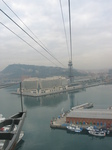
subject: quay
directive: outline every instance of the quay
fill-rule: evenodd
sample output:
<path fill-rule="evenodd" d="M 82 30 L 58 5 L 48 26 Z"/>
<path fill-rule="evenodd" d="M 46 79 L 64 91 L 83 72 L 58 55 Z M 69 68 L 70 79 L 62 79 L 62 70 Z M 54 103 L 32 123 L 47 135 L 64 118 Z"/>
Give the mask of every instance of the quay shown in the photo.
<path fill-rule="evenodd" d="M 25 96 L 35 97 L 39 97 L 51 95 L 60 94 L 68 92 L 78 92 L 84 89 L 81 85 L 81 87 L 77 87 L 73 86 L 72 88 L 62 89 L 57 91 L 53 91 L 46 93 L 47 92 L 43 93 L 39 93 L 27 92 L 22 92 L 22 95 Z M 19 95 L 20 95 L 20 92 L 12 92 L 12 94 Z"/>
<path fill-rule="evenodd" d="M 27 91 L 26 89 L 26 91 L 22 91 L 22 95 L 25 96 L 35 97 L 39 97 L 51 95 L 60 94 L 68 92 L 70 93 L 74 92 L 74 93 L 82 91 L 87 88 L 88 88 L 101 85 L 106 84 L 102 82 L 103 83 L 98 83 L 89 85 L 81 86 L 83 85 L 69 87 L 63 88 L 56 90 L 51 90 L 48 92 L 47 93 L 45 89 L 44 92 L 40 92 L 39 94 L 36 90 Z M 20 90 L 17 90 L 17 92 L 11 92 L 13 93 L 11 94 L 20 95 Z"/>
<path fill-rule="evenodd" d="M 87 88 L 95 86 L 103 85 L 106 83 L 103 81 L 97 80 L 89 78 L 90 79 L 83 79 L 79 81 L 75 80 L 72 84 L 68 83 L 68 79 L 64 77 L 58 76 L 54 76 L 56 77 L 39 78 L 32 78 L 24 79 L 21 83 L 21 89 L 19 88 L 18 87 L 17 91 L 11 93 L 14 94 L 20 95 L 21 92 L 23 96 L 39 97 L 43 96 L 59 94 L 69 92 L 69 93 L 73 92 L 76 93 L 74 92 L 79 92 Z"/>
<path fill-rule="evenodd" d="M 66 126 L 70 124 L 68 123 L 66 123 L 66 119 L 67 115 L 71 112 L 69 111 L 73 111 L 75 109 L 84 109 L 84 108 L 89 106 L 93 106 L 93 104 L 91 103 L 84 103 L 86 104 L 79 105 L 71 108 L 71 110 L 64 113 L 63 113 L 56 118 L 53 118 L 53 120 L 51 120 L 50 125 L 51 128 L 53 128 L 57 129 L 55 128 L 60 129 L 66 129 Z M 84 128 L 85 128 L 88 126 L 86 125 L 78 125 Z"/>
<path fill-rule="evenodd" d="M 100 129 L 101 128 L 105 128 L 111 131 L 112 133 L 112 109 L 86 109 L 88 108 L 92 106 L 93 106 L 93 105 L 89 103 L 85 103 L 85 104 L 80 105 L 72 108 L 71 110 L 64 113 L 64 112 L 56 118 L 53 118 L 50 123 L 50 127 L 53 129 L 66 129 L 64 130 L 68 129 L 66 127 L 70 125 L 72 126 L 77 125 L 79 127 L 83 128 L 83 130 L 87 130 L 85 129 L 89 126 L 95 126 Z"/>

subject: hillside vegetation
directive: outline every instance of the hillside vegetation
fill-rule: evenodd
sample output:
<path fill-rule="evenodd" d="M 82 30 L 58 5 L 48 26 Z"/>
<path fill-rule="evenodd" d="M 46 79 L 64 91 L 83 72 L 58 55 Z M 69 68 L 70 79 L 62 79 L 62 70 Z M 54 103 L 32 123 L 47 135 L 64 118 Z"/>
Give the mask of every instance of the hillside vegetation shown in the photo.
<path fill-rule="evenodd" d="M 54 67 L 39 66 L 31 65 L 17 64 L 13 64 L 8 66 L 2 71 L 1 71 L 0 75 L 0 79 L 4 79 L 11 80 L 21 79 L 21 78 L 26 76 L 27 77 L 35 77 L 42 78 L 56 76 L 63 76 L 68 77 L 68 68 Z M 77 76 L 86 75 L 84 74 L 83 74 L 74 69 L 74 75 Z"/>

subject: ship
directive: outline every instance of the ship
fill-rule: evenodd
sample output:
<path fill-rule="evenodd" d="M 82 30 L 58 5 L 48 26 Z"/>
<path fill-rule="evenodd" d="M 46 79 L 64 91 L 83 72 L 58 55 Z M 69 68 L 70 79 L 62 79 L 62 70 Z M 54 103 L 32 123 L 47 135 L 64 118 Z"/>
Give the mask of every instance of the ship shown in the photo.
<path fill-rule="evenodd" d="M 22 112 L 24 111 L 20 112 L 16 114 L 15 114 L 7 119 L 6 119 L 2 122 L 0 124 L 0 128 L 4 128 L 5 126 L 9 126 L 9 130 L 6 132 L 0 131 L 0 140 L 4 140 L 5 141 L 3 146 L 2 149 L 3 150 L 14 150 L 16 146 L 16 145 L 18 142 L 21 132 L 22 128 L 26 115 L 26 111 Z M 14 130 L 15 126 L 17 127 L 16 131 Z"/>

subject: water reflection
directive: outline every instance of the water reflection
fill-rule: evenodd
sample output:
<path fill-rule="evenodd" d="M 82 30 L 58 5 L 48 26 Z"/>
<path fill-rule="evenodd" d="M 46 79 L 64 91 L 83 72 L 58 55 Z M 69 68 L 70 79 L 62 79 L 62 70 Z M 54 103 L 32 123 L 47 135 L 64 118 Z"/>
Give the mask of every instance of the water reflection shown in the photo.
<path fill-rule="evenodd" d="M 19 150 L 24 144 L 25 141 L 22 139 L 21 140 L 16 146 L 15 150 Z"/>
<path fill-rule="evenodd" d="M 77 133 L 73 131 L 66 130 L 67 134 L 71 134 L 74 135 L 72 134 L 79 135 L 86 135 L 92 139 L 92 140 L 97 139 L 103 139 L 107 137 L 112 137 L 112 132 L 109 133 L 111 134 L 106 134 L 106 136 L 95 136 L 88 133 L 88 131 L 83 129 L 83 131 L 79 133 Z"/>
<path fill-rule="evenodd" d="M 31 108 L 31 107 L 44 106 L 56 107 L 58 105 L 62 102 L 67 100 L 68 98 L 68 94 L 67 93 L 63 93 L 63 94 L 49 95 L 50 96 L 40 97 L 31 97 L 25 96 L 24 99 L 24 103 L 26 107 Z"/>
<path fill-rule="evenodd" d="M 68 98 L 70 102 L 70 110 L 73 106 L 74 108 L 75 98 L 75 93 L 69 93 L 68 96 Z"/>

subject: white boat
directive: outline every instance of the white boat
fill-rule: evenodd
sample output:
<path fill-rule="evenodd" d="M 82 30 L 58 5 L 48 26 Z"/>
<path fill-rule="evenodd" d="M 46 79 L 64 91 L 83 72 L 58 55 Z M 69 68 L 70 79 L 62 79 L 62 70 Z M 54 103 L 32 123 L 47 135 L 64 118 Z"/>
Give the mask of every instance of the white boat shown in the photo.
<path fill-rule="evenodd" d="M 21 131 L 17 142 L 18 144 L 20 142 L 24 135 L 24 133 L 25 132 Z M 10 125 L 3 127 L 2 130 L 4 132 L 8 132 L 10 128 Z M 5 140 L 0 140 L 0 150 L 1 150 L 4 144 Z M 17 126 L 15 126 L 13 130 L 14 131 L 16 132 L 17 128 Z"/>
<path fill-rule="evenodd" d="M 0 123 L 4 121 L 6 118 L 2 116 L 4 115 L 0 114 Z"/>
<path fill-rule="evenodd" d="M 24 132 L 22 131 L 21 130 L 18 141 L 17 140 L 17 144 L 20 142 L 24 135 Z M 2 150 L 2 149 L 4 145 L 5 140 L 0 140 L 0 150 Z"/>
<path fill-rule="evenodd" d="M 5 140 L 0 140 L 0 150 L 2 150 Z"/>
<path fill-rule="evenodd" d="M 70 125 L 66 127 L 67 129 L 71 131 L 75 131 L 75 126 L 70 126 Z"/>
<path fill-rule="evenodd" d="M 24 132 L 22 131 L 21 130 L 18 141 L 16 142 L 19 143 L 20 142 L 24 135 Z"/>
<path fill-rule="evenodd" d="M 90 131 L 95 129 L 95 130 L 99 129 L 95 126 L 90 126 L 86 128 L 89 132 Z"/>
<path fill-rule="evenodd" d="M 82 131 L 82 128 L 81 128 L 77 126 L 70 126 L 70 125 L 66 127 L 68 130 L 73 131 L 78 133 Z"/>
<path fill-rule="evenodd" d="M 94 127 L 92 126 L 90 126 L 86 128 L 89 132 L 90 131 L 94 129 Z"/>
<path fill-rule="evenodd" d="M 21 130 L 18 141 L 17 142 L 17 143 L 21 140 L 24 135 L 24 132 L 22 131 Z M 5 128 L 4 126 L 2 131 L 4 132 L 8 132 L 10 128 L 10 126 L 6 126 Z M 17 126 L 15 126 L 13 130 L 14 131 L 16 132 L 17 128 Z"/>
<path fill-rule="evenodd" d="M 77 126 L 75 128 L 75 132 L 79 133 L 79 132 L 83 131 L 81 130 L 83 129 Z"/>
<path fill-rule="evenodd" d="M 87 131 L 90 132 L 88 133 L 95 136 L 99 136 L 102 137 L 106 136 L 106 133 L 104 131 L 96 130 L 92 129 L 94 130 Z"/>
<path fill-rule="evenodd" d="M 110 134 L 110 130 L 108 129 L 100 129 L 100 131 L 102 131 L 106 133 L 106 134 Z"/>

